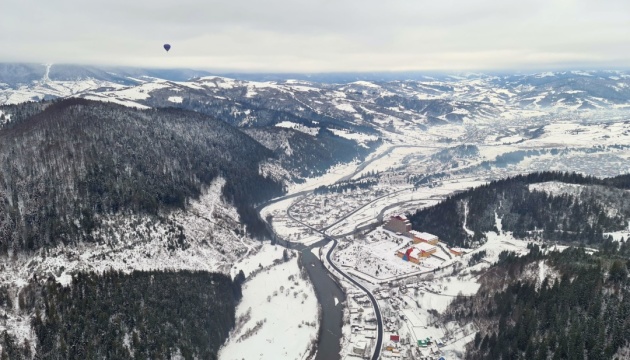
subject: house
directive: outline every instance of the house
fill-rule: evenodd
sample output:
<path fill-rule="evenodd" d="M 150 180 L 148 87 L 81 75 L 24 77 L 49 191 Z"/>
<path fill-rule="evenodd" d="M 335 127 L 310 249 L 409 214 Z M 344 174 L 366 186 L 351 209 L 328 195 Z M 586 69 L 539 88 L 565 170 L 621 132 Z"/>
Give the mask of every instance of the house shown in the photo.
<path fill-rule="evenodd" d="M 462 256 L 464 253 L 463 249 L 459 248 L 450 248 L 449 250 L 451 254 L 455 255 L 456 256 Z"/>
<path fill-rule="evenodd" d="M 429 346 L 432 342 L 429 336 L 425 339 L 419 339 L 417 342 L 418 346 L 421 347 L 425 348 Z"/>
<path fill-rule="evenodd" d="M 384 229 L 391 231 L 395 233 L 400 233 L 405 236 L 410 236 L 409 234 L 412 230 L 412 226 L 410 222 L 405 215 L 397 215 L 391 217 L 389 221 L 384 225 Z"/>
<path fill-rule="evenodd" d="M 437 245 L 439 242 L 439 238 L 435 235 L 429 233 L 423 232 L 419 232 L 414 230 L 410 232 L 410 233 L 413 239 L 414 243 L 428 243 L 432 245 Z"/>
<path fill-rule="evenodd" d="M 363 356 L 364 355 L 367 348 L 367 343 L 364 341 L 363 341 L 356 343 L 353 347 L 353 353 L 357 355 Z"/>
<path fill-rule="evenodd" d="M 400 339 L 399 335 L 390 335 L 390 340 L 397 343 L 398 341 L 399 343 Z"/>
<path fill-rule="evenodd" d="M 411 238 L 412 238 L 414 243 L 416 243 L 420 242 L 420 234 L 422 234 L 422 233 L 416 230 L 411 230 L 409 233 Z"/>

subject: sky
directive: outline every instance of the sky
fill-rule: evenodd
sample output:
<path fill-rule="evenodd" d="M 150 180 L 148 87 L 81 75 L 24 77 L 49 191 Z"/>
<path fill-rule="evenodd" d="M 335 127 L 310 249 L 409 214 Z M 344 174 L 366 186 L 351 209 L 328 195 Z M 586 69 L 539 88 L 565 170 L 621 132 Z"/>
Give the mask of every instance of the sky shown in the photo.
<path fill-rule="evenodd" d="M 626 69 L 630 63 L 630 0 L 437 0 L 237 0 L 223 1 L 201 0 L 0 0 L 0 62 L 68 63 L 168 68 L 191 68 L 220 71 L 263 72 L 306 72 L 402 71 L 549 70 L 562 68 L 581 69 Z M 168 54 L 162 47 L 165 42 L 173 46 Z"/>

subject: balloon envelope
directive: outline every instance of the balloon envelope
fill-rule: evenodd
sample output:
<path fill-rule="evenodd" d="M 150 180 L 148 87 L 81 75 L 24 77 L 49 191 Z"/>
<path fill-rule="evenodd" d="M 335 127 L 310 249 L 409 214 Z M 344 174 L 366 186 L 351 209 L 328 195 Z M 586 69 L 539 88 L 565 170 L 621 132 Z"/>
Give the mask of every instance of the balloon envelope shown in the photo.
<path fill-rule="evenodd" d="M 170 50 L 171 46 L 170 44 L 164 44 L 163 46 L 166 51 L 168 52 Z"/>

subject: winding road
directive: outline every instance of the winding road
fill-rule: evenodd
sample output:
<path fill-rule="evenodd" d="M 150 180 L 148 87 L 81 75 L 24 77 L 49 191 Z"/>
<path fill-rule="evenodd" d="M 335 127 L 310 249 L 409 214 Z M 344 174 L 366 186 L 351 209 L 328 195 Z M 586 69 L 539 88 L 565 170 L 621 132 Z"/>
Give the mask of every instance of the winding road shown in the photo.
<path fill-rule="evenodd" d="M 291 220 L 304 226 L 322 235 L 324 239 L 308 246 L 301 244 L 295 244 L 279 238 L 270 224 L 266 223 L 269 230 L 274 237 L 278 244 L 297 250 L 305 254 L 306 252 L 310 253 L 312 248 L 323 246 L 332 240 L 333 244 L 328 251 L 325 257 L 330 266 L 334 270 L 352 284 L 363 291 L 367 296 L 371 303 L 374 310 L 377 323 L 377 336 L 374 351 L 371 357 L 372 360 L 379 360 L 381 349 L 383 342 L 383 329 L 382 316 L 377 302 L 372 293 L 357 281 L 333 263 L 331 256 L 338 243 L 335 237 L 328 235 L 326 231 L 335 226 L 367 206 L 382 199 L 408 189 L 402 189 L 395 192 L 380 197 L 362 206 L 351 211 L 332 224 L 322 229 L 317 229 L 295 218 L 291 214 L 291 209 L 301 201 L 299 200 L 290 205 L 286 211 L 287 215 Z M 414 147 L 421 148 L 432 146 L 395 145 L 371 159 L 364 162 L 358 166 L 352 174 L 340 178 L 336 183 L 342 182 L 351 179 L 365 169 L 372 163 L 390 154 L 397 148 L 410 148 Z M 305 190 L 288 195 L 276 198 L 259 205 L 255 208 L 259 212 L 268 205 L 292 198 L 296 198 L 301 196 L 305 197 L 314 192 L 312 190 Z M 351 235 L 359 231 L 363 231 L 366 227 L 356 228 L 353 232 L 343 235 L 346 236 Z M 385 208 L 379 214 L 378 221 L 380 224 Z M 335 275 L 329 268 L 325 269 L 334 277 Z M 309 271 L 309 276 L 314 280 L 315 275 Z M 319 268 L 309 266 L 310 270 Z M 322 355 L 318 351 L 318 359 Z M 375 224 L 368 224 L 368 228 Z"/>
<path fill-rule="evenodd" d="M 337 240 L 334 239 L 326 235 L 323 235 L 327 238 L 333 241 L 333 245 L 326 255 L 326 259 L 331 267 L 358 288 L 365 292 L 370 300 L 375 311 L 375 315 L 377 322 L 377 337 L 375 345 L 373 354 L 371 358 L 373 360 L 378 360 L 380 356 L 381 349 L 383 340 L 383 329 L 382 318 L 378 304 L 372 293 L 367 289 L 335 265 L 331 258 L 331 255 L 337 245 Z"/>
<path fill-rule="evenodd" d="M 290 210 L 300 201 L 297 201 L 287 208 L 286 212 L 288 217 L 292 220 L 320 234 L 325 238 L 323 240 L 304 248 L 302 251 L 307 250 L 308 252 L 312 248 L 322 246 L 330 241 L 334 242 L 332 246 L 326 254 L 326 260 L 333 269 L 355 286 L 365 292 L 373 306 L 377 323 L 377 336 L 373 354 L 371 360 L 379 360 L 383 339 L 383 329 L 382 318 L 378 304 L 376 300 L 370 291 L 335 265 L 331 258 L 331 255 L 338 243 L 336 239 L 326 234 L 325 231 L 320 230 L 302 221 L 297 219 L 291 215 Z M 352 215 L 355 212 L 351 212 L 342 217 L 342 220 Z M 336 275 L 331 272 L 334 277 Z"/>

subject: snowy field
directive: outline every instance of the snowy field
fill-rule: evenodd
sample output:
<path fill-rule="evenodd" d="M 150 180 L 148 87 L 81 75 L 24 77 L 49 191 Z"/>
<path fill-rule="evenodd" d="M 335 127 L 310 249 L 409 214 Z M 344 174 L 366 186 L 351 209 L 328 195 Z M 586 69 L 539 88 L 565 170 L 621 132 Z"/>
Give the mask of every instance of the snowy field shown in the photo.
<path fill-rule="evenodd" d="M 283 258 L 283 247 L 276 245 L 272 245 L 268 242 L 265 242 L 257 252 L 235 263 L 231 269 L 231 275 L 233 279 L 242 269 L 247 279 L 252 273 L 252 272 L 258 269 L 272 265 L 277 260 Z"/>
<path fill-rule="evenodd" d="M 219 360 L 259 360 L 304 359 L 308 354 L 316 338 L 319 327 L 318 313 L 319 309 L 314 290 L 310 282 L 301 277 L 296 254 L 292 253 L 293 258 L 285 263 L 268 267 L 244 283 L 243 288 L 243 298 L 236 311 L 237 323 L 227 342 L 221 349 L 219 355 Z M 271 259 L 278 254 L 274 249 L 264 249 L 259 255 L 246 261 L 245 268 L 256 264 L 257 260 Z"/>

